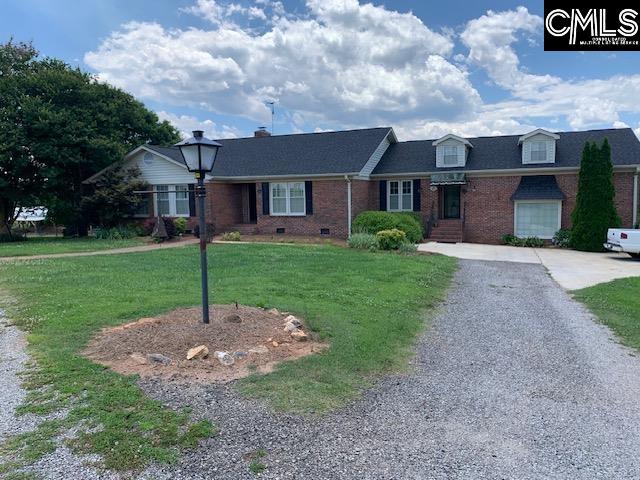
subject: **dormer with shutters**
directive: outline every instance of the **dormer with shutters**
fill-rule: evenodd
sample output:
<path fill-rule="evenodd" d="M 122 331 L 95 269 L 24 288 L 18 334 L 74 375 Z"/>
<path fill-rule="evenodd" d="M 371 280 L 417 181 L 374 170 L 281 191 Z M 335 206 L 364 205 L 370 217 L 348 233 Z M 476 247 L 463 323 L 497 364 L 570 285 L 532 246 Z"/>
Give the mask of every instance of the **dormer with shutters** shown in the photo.
<path fill-rule="evenodd" d="M 448 134 L 433 142 L 433 146 L 436 147 L 436 168 L 450 168 L 465 167 L 469 149 L 474 147 L 468 140 L 453 134 Z"/>
<path fill-rule="evenodd" d="M 558 135 L 543 129 L 537 129 L 529 133 L 520 137 L 518 142 L 522 147 L 522 164 L 544 164 L 555 163 L 556 142 L 560 137 Z"/>

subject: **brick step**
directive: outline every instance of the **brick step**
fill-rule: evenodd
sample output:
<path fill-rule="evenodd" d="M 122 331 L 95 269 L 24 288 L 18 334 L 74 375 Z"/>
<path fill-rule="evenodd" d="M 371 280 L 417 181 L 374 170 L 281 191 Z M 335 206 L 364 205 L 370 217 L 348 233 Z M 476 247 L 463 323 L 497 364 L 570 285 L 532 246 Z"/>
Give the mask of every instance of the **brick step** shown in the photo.
<path fill-rule="evenodd" d="M 215 232 L 218 233 L 237 231 L 243 234 L 248 235 L 257 233 L 257 225 L 253 224 L 236 224 L 230 226 L 223 229 L 219 232 Z"/>
<path fill-rule="evenodd" d="M 435 237 L 431 236 L 426 240 L 441 243 L 461 243 L 462 241 L 462 236 L 449 236 Z"/>
<path fill-rule="evenodd" d="M 432 228 L 432 231 L 445 232 L 460 232 L 462 231 L 462 227 L 458 227 L 450 226 L 452 227 L 446 226 L 448 227 L 436 227 Z"/>

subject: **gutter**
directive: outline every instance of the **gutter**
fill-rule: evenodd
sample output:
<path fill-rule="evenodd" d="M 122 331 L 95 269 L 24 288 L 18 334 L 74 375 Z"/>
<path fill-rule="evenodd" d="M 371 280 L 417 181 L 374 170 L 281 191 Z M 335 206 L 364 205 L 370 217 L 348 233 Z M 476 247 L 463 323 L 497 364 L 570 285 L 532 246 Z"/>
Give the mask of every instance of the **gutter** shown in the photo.
<path fill-rule="evenodd" d="M 347 222 L 348 230 L 348 235 L 351 236 L 352 224 L 352 191 L 351 180 L 347 174 L 344 177 L 347 184 L 347 212 L 348 218 Z"/>

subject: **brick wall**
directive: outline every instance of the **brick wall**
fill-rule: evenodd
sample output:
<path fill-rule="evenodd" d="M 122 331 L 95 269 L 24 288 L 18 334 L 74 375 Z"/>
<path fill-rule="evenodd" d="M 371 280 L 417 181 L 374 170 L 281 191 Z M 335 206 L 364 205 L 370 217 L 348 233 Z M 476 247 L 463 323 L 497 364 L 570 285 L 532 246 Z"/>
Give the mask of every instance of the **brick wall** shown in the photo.
<path fill-rule="evenodd" d="M 347 214 L 347 188 L 345 180 L 313 180 L 312 189 L 313 213 L 305 216 L 272 216 L 262 214 L 262 194 L 261 183 L 256 183 L 257 193 L 257 233 L 274 234 L 278 228 L 284 228 L 286 234 L 320 236 L 320 229 L 328 228 L 331 237 L 344 238 L 348 237 Z M 362 186 L 358 186 L 360 196 Z M 352 199 L 352 206 L 356 203 Z"/>
<path fill-rule="evenodd" d="M 207 222 L 213 224 L 216 232 L 221 232 L 242 221 L 241 184 L 236 184 L 213 182 L 206 183 L 207 194 L 205 208 Z"/>
<path fill-rule="evenodd" d="M 504 176 L 502 177 L 471 177 L 463 191 L 463 201 L 466 205 L 465 240 L 469 242 L 497 244 L 501 242 L 502 234 L 513 233 L 514 217 L 514 205 L 510 198 L 516 189 L 520 181 L 521 176 Z M 624 227 L 630 227 L 632 222 L 633 182 L 633 173 L 614 173 L 614 183 L 616 190 L 616 205 Z M 574 209 L 577 190 L 578 174 L 558 174 L 556 178 L 559 186 L 567 198 L 563 202 L 561 224 L 562 228 L 571 228 L 571 213 Z"/>
<path fill-rule="evenodd" d="M 465 241 L 480 243 L 499 244 L 504 234 L 513 233 L 514 215 L 514 205 L 510 198 L 517 188 L 521 177 L 517 176 L 468 177 L 468 183 L 462 187 L 461 196 L 466 215 L 465 230 Z M 328 228 L 332 237 L 347 238 L 347 188 L 345 180 L 313 180 L 313 214 L 304 216 L 271 216 L 262 214 L 262 191 L 260 182 L 256 183 L 257 214 L 256 233 L 273 234 L 277 228 L 285 228 L 285 234 L 319 236 L 321 228 Z M 242 205 L 240 184 L 207 183 L 207 221 L 214 223 L 218 232 L 242 222 Z M 352 180 L 352 219 L 364 210 L 379 210 L 379 180 L 366 181 Z M 613 178 L 616 189 L 616 205 L 624 227 L 630 227 L 632 222 L 633 173 L 616 173 Z M 562 228 L 571 227 L 571 213 L 574 207 L 577 188 L 577 174 L 559 175 L 555 177 L 566 196 L 562 212 Z M 421 179 L 421 215 L 424 222 L 430 216 L 432 206 L 439 213 L 439 192 L 430 190 L 429 179 Z"/>

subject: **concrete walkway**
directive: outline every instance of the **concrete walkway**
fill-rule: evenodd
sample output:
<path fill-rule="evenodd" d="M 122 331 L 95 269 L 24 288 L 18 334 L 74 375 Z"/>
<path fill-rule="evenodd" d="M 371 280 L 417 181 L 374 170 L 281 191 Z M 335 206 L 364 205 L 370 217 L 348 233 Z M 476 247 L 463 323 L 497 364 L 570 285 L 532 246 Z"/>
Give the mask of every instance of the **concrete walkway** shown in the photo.
<path fill-rule="evenodd" d="M 552 248 L 533 248 L 465 243 L 456 244 L 430 242 L 418 245 L 418 251 L 425 252 L 438 253 L 464 259 L 541 264 L 546 267 L 552 277 L 565 289 L 572 290 L 588 287 L 600 283 L 607 282 L 620 278 L 640 276 L 640 261 L 635 260 L 625 254 L 613 253 L 594 253 Z"/>
<path fill-rule="evenodd" d="M 48 254 L 24 256 L 0 257 L 0 262 L 5 261 L 19 261 L 32 260 L 47 259 L 71 257 L 78 257 L 102 255 L 107 255 L 127 253 L 145 252 L 149 251 L 174 248 L 196 244 L 200 241 L 196 238 L 175 242 L 152 244 L 130 247 L 84 252 L 74 252 L 55 254 Z"/>

